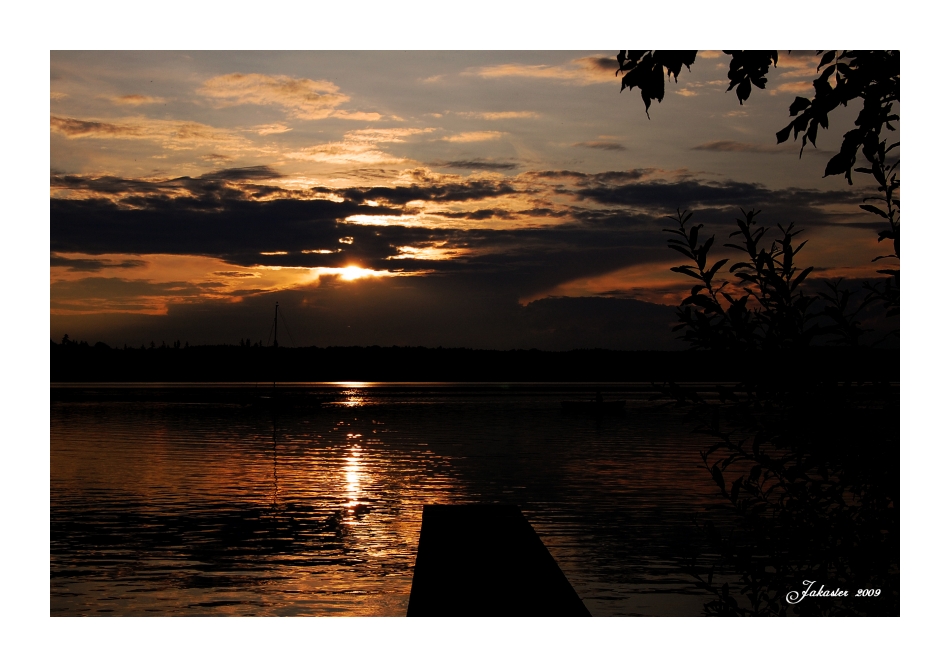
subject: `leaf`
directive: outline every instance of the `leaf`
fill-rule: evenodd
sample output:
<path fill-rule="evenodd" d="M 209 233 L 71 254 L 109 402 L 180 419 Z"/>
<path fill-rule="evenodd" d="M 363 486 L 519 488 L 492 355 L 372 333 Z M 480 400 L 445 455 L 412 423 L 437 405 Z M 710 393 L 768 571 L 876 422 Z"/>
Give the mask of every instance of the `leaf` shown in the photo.
<path fill-rule="evenodd" d="M 791 122 L 788 126 L 777 132 L 776 131 L 777 143 L 779 144 L 783 143 L 789 139 L 789 136 L 792 129 L 792 125 Z"/>
<path fill-rule="evenodd" d="M 823 56 L 816 70 L 816 72 L 834 60 L 837 53 L 837 51 L 826 51 Z"/>
<path fill-rule="evenodd" d="M 885 219 L 889 219 L 889 215 L 879 208 L 875 206 L 866 204 L 863 204 L 859 206 L 862 209 L 875 214 Z"/>
<path fill-rule="evenodd" d="M 832 157 L 826 165 L 825 176 L 845 173 L 854 162 L 853 155 L 849 160 L 849 157 L 843 153 L 840 152 Z"/>
<path fill-rule="evenodd" d="M 691 247 L 695 247 L 697 243 L 700 226 L 695 226 L 690 229 L 689 236 L 689 243 Z"/>
<path fill-rule="evenodd" d="M 702 280 L 702 277 L 689 267 L 683 266 L 673 267 L 669 270 L 676 272 L 684 274 L 694 278 L 698 280 Z"/>
<path fill-rule="evenodd" d="M 812 105 L 811 101 L 806 98 L 799 96 L 797 96 L 789 108 L 789 116 L 795 116 Z"/>
<path fill-rule="evenodd" d="M 680 252 L 686 256 L 691 259 L 695 259 L 693 253 L 689 250 L 681 245 L 673 245 L 668 245 L 669 248 Z"/>
<path fill-rule="evenodd" d="M 748 99 L 751 93 L 751 84 L 749 80 L 744 80 L 738 85 L 737 90 L 737 96 L 740 102 L 740 105 L 742 105 L 744 101 Z"/>
<path fill-rule="evenodd" d="M 721 259 L 713 265 L 707 274 L 708 278 L 711 280 L 722 266 L 727 263 L 728 259 Z"/>
<path fill-rule="evenodd" d="M 808 267 L 802 271 L 796 279 L 792 282 L 791 287 L 792 290 L 796 289 L 801 282 L 810 274 L 814 267 Z"/>

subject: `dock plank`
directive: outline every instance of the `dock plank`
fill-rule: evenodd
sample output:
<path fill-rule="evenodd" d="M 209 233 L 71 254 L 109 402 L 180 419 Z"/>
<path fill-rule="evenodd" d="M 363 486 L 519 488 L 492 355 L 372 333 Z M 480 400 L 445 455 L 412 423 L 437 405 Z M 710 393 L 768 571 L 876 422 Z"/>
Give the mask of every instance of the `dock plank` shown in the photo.
<path fill-rule="evenodd" d="M 516 505 L 429 505 L 424 507 L 421 534 L 408 607 L 407 616 L 590 616 L 589 612 L 549 552 Z"/>

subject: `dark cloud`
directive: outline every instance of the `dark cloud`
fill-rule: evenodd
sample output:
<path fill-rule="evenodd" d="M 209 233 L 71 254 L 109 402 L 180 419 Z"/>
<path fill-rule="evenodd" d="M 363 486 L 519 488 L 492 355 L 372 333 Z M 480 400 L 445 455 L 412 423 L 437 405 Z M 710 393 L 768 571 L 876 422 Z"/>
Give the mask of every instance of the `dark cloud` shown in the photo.
<path fill-rule="evenodd" d="M 91 277 L 73 281 L 56 281 L 51 283 L 50 288 L 51 304 L 61 299 L 81 299 L 93 296 L 97 299 L 117 299 L 147 296 L 197 296 L 201 290 L 194 284 L 182 281 L 156 282 L 142 279 L 132 280 L 114 277 L 112 278 Z"/>
<path fill-rule="evenodd" d="M 692 180 L 675 182 L 655 181 L 617 185 L 602 184 L 581 188 L 576 193 L 581 198 L 590 199 L 602 204 L 607 204 L 675 210 L 676 207 L 691 207 L 714 204 L 739 205 L 752 201 L 764 201 L 773 192 L 760 185 L 734 182 L 720 183 L 704 183 Z"/>
<path fill-rule="evenodd" d="M 336 193 L 356 202 L 377 201 L 385 201 L 393 205 L 403 205 L 412 201 L 460 202 L 485 199 L 515 193 L 515 189 L 510 183 L 482 180 L 463 182 L 431 182 L 405 187 L 392 187 L 382 186 L 366 188 L 352 188 L 335 191 Z"/>
<path fill-rule="evenodd" d="M 481 209 L 474 211 L 460 212 L 442 211 L 435 213 L 439 216 L 454 219 L 481 220 L 493 219 L 508 220 L 514 219 L 520 217 L 517 212 L 513 212 L 505 209 Z"/>
<path fill-rule="evenodd" d="M 747 143 L 728 140 L 721 140 L 717 141 L 711 141 L 692 147 L 692 150 L 698 150 L 720 152 L 742 152 L 765 153 L 788 152 L 797 152 L 800 148 L 792 143 L 788 143 L 775 145 Z"/>
<path fill-rule="evenodd" d="M 867 221 L 857 207 L 870 192 L 861 188 L 827 191 L 813 189 L 791 188 L 773 190 L 759 184 L 730 181 L 717 182 L 683 179 L 676 181 L 649 181 L 615 184 L 603 182 L 576 189 L 575 195 L 582 200 L 591 200 L 604 205 L 652 210 L 667 215 L 678 209 L 704 210 L 702 221 L 707 224 L 725 223 L 731 225 L 740 209 L 753 208 L 764 211 L 764 218 L 770 218 L 774 221 L 786 223 L 794 221 L 812 226 L 821 226 L 843 222 L 840 218 L 824 211 L 819 207 L 827 205 L 851 205 L 854 212 L 845 216 L 849 223 L 861 224 Z"/>
<path fill-rule="evenodd" d="M 129 134 L 129 129 L 119 125 L 108 123 L 92 121 L 85 121 L 77 119 L 51 116 L 50 121 L 51 128 L 68 137 L 81 137 L 93 135 L 100 136 L 125 136 Z"/>
<path fill-rule="evenodd" d="M 481 170 L 510 171 L 518 168 L 522 165 L 516 161 L 505 161 L 475 158 L 470 160 L 442 161 L 430 163 L 430 166 L 454 169 L 467 170 Z"/>
<path fill-rule="evenodd" d="M 274 179 L 281 178 L 282 174 L 270 167 L 265 165 L 223 169 L 201 175 L 200 179 L 227 181 L 242 181 L 260 179 Z"/>
<path fill-rule="evenodd" d="M 525 175 L 529 177 L 548 178 L 555 178 L 559 179 L 564 178 L 574 178 L 581 179 L 588 178 L 590 174 L 575 171 L 563 170 L 545 170 L 543 171 L 539 171 L 527 172 Z"/>
<path fill-rule="evenodd" d="M 587 141 L 585 142 L 578 142 L 571 145 L 575 147 L 584 147 L 588 148 L 612 151 L 623 151 L 627 148 L 621 144 L 615 142 L 601 141 Z"/>
<path fill-rule="evenodd" d="M 281 194 L 290 199 L 300 195 L 274 186 L 243 182 L 254 179 L 280 178 L 281 174 L 266 166 L 219 170 L 194 178 L 189 176 L 161 180 L 129 179 L 112 176 L 90 177 L 55 173 L 51 173 L 50 182 L 51 188 L 114 195 L 124 195 L 127 199 L 134 196 L 163 195 L 172 196 L 188 194 L 198 197 L 226 198 L 239 199 Z M 128 203 L 136 204 L 141 203 L 129 199 Z"/>
<path fill-rule="evenodd" d="M 212 275 L 217 275 L 225 277 L 237 278 L 248 277 L 253 277 L 257 275 L 257 274 L 249 272 L 237 271 L 215 271 Z"/>
<path fill-rule="evenodd" d="M 127 198 L 121 203 L 103 199 L 70 200 L 52 199 L 50 205 L 51 250 L 55 252 L 81 252 L 91 254 L 124 253 L 139 254 L 160 253 L 205 255 L 236 259 L 242 263 L 259 263 L 261 252 L 336 248 L 342 235 L 339 221 L 348 216 L 363 213 L 398 215 L 402 211 L 385 207 L 373 207 L 347 202 L 289 199 L 257 202 L 233 198 L 152 196 Z M 371 244 L 375 236 L 371 227 L 347 226 L 348 235 Z M 139 208 L 130 208 L 124 204 L 135 204 Z"/>
<path fill-rule="evenodd" d="M 623 171 L 615 171 L 601 172 L 584 176 L 580 181 L 584 183 L 598 183 L 637 182 L 657 173 L 656 169 L 646 168 L 648 169 L 634 169 Z"/>
<path fill-rule="evenodd" d="M 141 267 L 148 263 L 143 260 L 126 260 L 120 261 L 92 259 L 83 258 L 77 259 L 71 259 L 54 254 L 50 255 L 50 267 L 65 267 L 72 272 L 98 272 L 105 268 L 112 268 L 125 269 Z"/>
<path fill-rule="evenodd" d="M 618 67 L 618 63 L 615 58 L 605 57 L 598 57 L 596 58 L 590 58 L 586 60 L 594 65 L 598 69 L 610 72 L 615 72 Z"/>
<path fill-rule="evenodd" d="M 51 173 L 50 187 L 79 191 L 88 191 L 106 194 L 156 194 L 168 190 L 179 189 L 182 179 L 159 181 L 150 181 L 138 179 L 126 179 L 112 176 L 94 177 L 89 177 L 55 173 Z"/>
<path fill-rule="evenodd" d="M 568 211 L 562 210 L 554 210 L 549 208 L 539 207 L 517 211 L 518 214 L 523 216 L 555 218 L 561 218 L 570 215 Z"/>

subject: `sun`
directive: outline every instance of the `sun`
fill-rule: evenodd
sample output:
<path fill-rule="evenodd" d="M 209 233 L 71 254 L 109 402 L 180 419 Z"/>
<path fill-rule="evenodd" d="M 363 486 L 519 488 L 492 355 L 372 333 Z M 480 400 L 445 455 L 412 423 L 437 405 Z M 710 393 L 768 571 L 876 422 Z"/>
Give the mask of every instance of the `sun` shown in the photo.
<path fill-rule="evenodd" d="M 350 281 L 365 277 L 374 273 L 371 269 L 364 269 L 360 267 L 351 265 L 340 270 L 339 275 L 344 280 Z"/>

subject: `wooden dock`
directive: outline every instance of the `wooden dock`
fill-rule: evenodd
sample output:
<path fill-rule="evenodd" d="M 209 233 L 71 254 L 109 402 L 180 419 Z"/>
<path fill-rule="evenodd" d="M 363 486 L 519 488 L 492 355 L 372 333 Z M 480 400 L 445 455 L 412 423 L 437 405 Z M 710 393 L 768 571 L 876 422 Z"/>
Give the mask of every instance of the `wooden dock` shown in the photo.
<path fill-rule="evenodd" d="M 589 612 L 549 552 L 516 505 L 429 505 L 424 507 L 421 534 L 408 607 L 407 616 L 590 616 Z"/>

